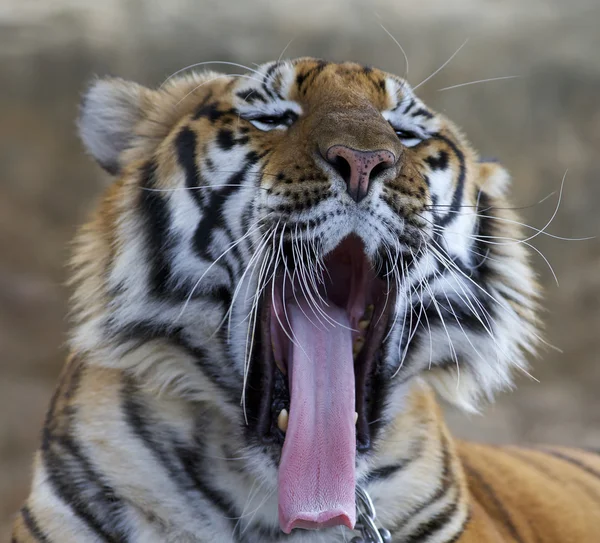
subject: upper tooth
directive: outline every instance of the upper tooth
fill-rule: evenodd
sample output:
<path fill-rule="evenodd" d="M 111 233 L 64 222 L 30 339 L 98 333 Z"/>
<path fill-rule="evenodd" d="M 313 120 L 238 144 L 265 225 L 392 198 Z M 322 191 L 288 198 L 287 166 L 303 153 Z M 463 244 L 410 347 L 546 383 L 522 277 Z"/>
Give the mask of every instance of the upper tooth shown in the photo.
<path fill-rule="evenodd" d="M 277 360 L 275 360 L 275 363 L 284 376 L 287 375 L 287 369 L 284 363 L 281 362 Z"/>
<path fill-rule="evenodd" d="M 358 323 L 359 329 L 364 330 L 366 330 L 368 327 L 370 323 L 370 321 L 365 319 L 366 320 L 360 320 Z"/>
<path fill-rule="evenodd" d="M 278 416 L 277 421 L 278 428 L 283 432 L 286 432 L 287 430 L 289 418 L 288 412 L 286 409 L 282 409 Z"/>
<path fill-rule="evenodd" d="M 275 363 L 284 375 L 287 375 L 287 371 L 284 362 L 277 360 L 276 356 L 275 355 L 277 352 L 273 338 L 271 338 L 271 344 L 272 352 L 274 355 Z"/>
<path fill-rule="evenodd" d="M 358 414 L 359 413 L 355 412 L 354 417 L 354 424 L 356 425 L 358 418 Z"/>
<path fill-rule="evenodd" d="M 354 340 L 353 346 L 353 350 L 360 351 L 364 345 L 365 341 L 363 337 L 359 336 Z"/>

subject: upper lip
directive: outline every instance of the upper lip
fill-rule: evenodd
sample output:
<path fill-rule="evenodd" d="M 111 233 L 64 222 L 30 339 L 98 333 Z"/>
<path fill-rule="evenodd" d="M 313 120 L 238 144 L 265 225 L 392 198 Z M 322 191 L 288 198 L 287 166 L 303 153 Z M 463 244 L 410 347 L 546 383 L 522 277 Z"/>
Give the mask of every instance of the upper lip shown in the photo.
<path fill-rule="evenodd" d="M 356 433 L 358 450 L 368 450 L 371 445 L 371 424 L 376 417 L 377 404 L 374 400 L 376 375 L 380 365 L 381 347 L 388 329 L 395 304 L 395 290 L 388 287 L 388 283 L 375 275 L 373 267 L 364 254 L 362 243 L 358 238 L 352 236 L 342 241 L 325 259 L 329 284 L 333 291 L 324 294 L 330 302 L 332 295 L 338 307 L 344 302 L 355 325 L 368 306 L 371 306 L 369 327 L 360 333 L 364 340 L 364 344 L 356 356 L 354 364 L 356 392 L 355 402 L 358 415 Z M 256 409 L 256 430 L 261 440 L 268 442 L 281 441 L 283 437 L 276 424 L 277 413 L 284 407 L 289 409 L 284 396 L 287 392 L 287 380 L 282 378 L 282 370 L 285 371 L 285 361 L 275 362 L 273 328 L 281 327 L 282 321 L 274 323 L 273 295 L 279 295 L 277 288 L 265 288 L 261 303 L 259 329 L 250 386 Z M 346 289 L 350 280 L 346 277 L 338 277 L 347 273 L 357 273 L 356 269 L 348 271 L 345 266 L 364 266 L 364 274 L 358 280 L 363 284 Z M 362 293 L 357 307 L 353 306 L 352 295 L 359 297 L 357 293 Z M 349 257 L 353 262 L 339 264 L 339 260 Z M 284 270 L 280 270 L 276 280 L 280 281 Z M 338 293 L 334 287 L 337 278 Z M 343 298 L 345 290 L 348 290 L 346 299 Z M 288 262 L 288 271 L 293 264 Z"/>

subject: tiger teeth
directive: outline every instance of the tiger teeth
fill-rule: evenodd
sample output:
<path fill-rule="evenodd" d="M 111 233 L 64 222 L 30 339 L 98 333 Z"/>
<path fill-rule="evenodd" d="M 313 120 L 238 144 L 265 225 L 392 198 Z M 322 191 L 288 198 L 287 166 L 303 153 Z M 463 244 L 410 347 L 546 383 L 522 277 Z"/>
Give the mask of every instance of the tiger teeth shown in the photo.
<path fill-rule="evenodd" d="M 278 427 L 282 432 L 286 432 L 288 427 L 289 417 L 288 411 L 286 409 L 282 409 L 279 414 L 277 418 L 277 423 Z"/>
<path fill-rule="evenodd" d="M 359 413 L 355 412 L 354 417 L 354 424 L 356 425 L 358 418 L 358 414 Z"/>
<path fill-rule="evenodd" d="M 363 337 L 359 336 L 354 340 L 353 347 L 353 353 L 355 357 L 362 349 L 366 340 Z"/>
<path fill-rule="evenodd" d="M 279 368 L 283 375 L 287 375 L 287 368 L 286 368 L 284 363 L 276 359 L 275 358 L 275 363 L 278 368 Z M 276 354 L 275 344 L 273 340 L 273 338 L 271 338 L 271 345 L 272 353 Z"/>
<path fill-rule="evenodd" d="M 370 323 L 370 320 L 364 319 L 366 320 L 360 320 L 358 323 L 358 325 L 359 329 L 364 330 L 366 330 L 368 327 Z"/>
<path fill-rule="evenodd" d="M 275 363 L 276 365 L 285 377 L 287 374 L 287 369 L 285 365 L 281 362 L 277 360 L 275 360 Z"/>

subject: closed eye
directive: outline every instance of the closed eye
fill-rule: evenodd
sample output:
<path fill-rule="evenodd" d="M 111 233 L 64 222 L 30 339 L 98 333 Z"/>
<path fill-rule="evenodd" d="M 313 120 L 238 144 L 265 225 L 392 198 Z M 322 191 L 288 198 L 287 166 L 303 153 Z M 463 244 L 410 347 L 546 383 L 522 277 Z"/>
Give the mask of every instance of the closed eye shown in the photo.
<path fill-rule="evenodd" d="M 256 115 L 248 114 L 241 117 L 248 121 L 254 126 L 260 130 L 265 131 L 269 131 L 275 129 L 285 129 L 292 125 L 297 120 L 298 116 L 294 111 L 288 110 L 280 114 L 262 115 L 260 114 Z"/>
<path fill-rule="evenodd" d="M 404 129 L 400 129 L 392 126 L 401 143 L 407 147 L 412 147 L 417 145 L 423 141 L 423 139 L 420 135 L 413 131 Z"/>

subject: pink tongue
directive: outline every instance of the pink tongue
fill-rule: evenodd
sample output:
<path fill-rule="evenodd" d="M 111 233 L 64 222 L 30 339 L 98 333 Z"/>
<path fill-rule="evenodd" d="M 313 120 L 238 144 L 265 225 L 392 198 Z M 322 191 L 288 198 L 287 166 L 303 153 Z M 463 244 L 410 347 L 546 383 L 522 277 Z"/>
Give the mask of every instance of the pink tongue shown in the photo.
<path fill-rule="evenodd" d="M 294 340 L 290 345 L 289 367 L 291 401 L 288 426 L 279 469 L 279 518 L 281 529 L 287 534 L 294 528 L 315 529 L 342 524 L 353 529 L 355 522 L 355 389 L 351 330 L 346 311 L 333 305 L 321 307 L 322 311 L 342 326 L 329 324 L 321 314 L 318 319 L 305 301 L 301 301 L 302 308 L 293 302 L 287 307 Z"/>

